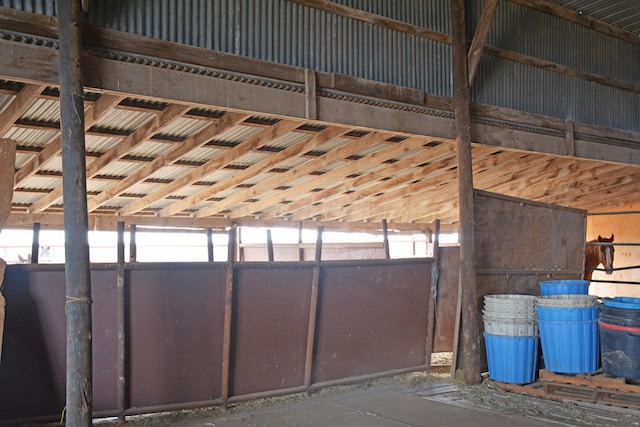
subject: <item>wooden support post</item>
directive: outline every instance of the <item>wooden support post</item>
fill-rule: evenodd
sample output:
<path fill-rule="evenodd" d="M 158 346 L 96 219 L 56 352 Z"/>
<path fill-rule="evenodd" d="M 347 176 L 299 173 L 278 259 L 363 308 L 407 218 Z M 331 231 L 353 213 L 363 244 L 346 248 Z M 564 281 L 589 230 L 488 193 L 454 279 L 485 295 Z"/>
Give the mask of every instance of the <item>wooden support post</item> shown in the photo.
<path fill-rule="evenodd" d="M 382 220 L 383 232 L 384 249 L 385 253 L 385 259 L 390 259 L 390 251 L 388 233 L 388 226 L 387 221 L 388 220 L 384 219 Z"/>
<path fill-rule="evenodd" d="M 315 71 L 309 69 L 305 69 L 304 73 L 305 77 L 305 118 L 313 120 L 317 120 L 317 113 L 316 76 Z"/>
<path fill-rule="evenodd" d="M 57 0 L 57 9 L 60 47 L 59 52 L 60 105 L 62 144 L 63 190 L 65 240 L 65 260 L 67 331 L 66 408 L 66 424 L 75 427 L 90 426 L 92 419 L 92 356 L 91 291 L 88 234 L 88 217 L 86 193 L 86 173 L 84 127 L 84 115 L 82 69 L 81 9 L 79 0 Z"/>
<path fill-rule="evenodd" d="M 439 246 L 440 220 L 435 220 L 435 233 L 432 270 L 431 279 L 430 297 L 428 302 L 427 321 L 426 349 L 425 356 L 425 364 L 427 367 L 427 372 L 430 373 L 431 359 L 431 355 L 433 351 L 433 345 L 435 326 L 435 315 L 437 307 L 437 292 L 439 273 Z"/>
<path fill-rule="evenodd" d="M 323 227 L 318 227 L 316 244 L 315 249 L 315 262 L 312 275 L 312 283 L 308 327 L 305 364 L 304 381 L 304 386 L 308 394 L 311 384 L 312 377 L 313 359 L 315 348 L 315 340 L 317 321 L 317 315 L 319 288 L 321 268 L 322 246 L 322 241 Z"/>
<path fill-rule="evenodd" d="M 236 224 L 232 224 L 228 233 L 228 242 L 227 263 L 225 281 L 223 335 L 223 356 L 222 363 L 221 392 L 223 404 L 226 409 L 230 393 L 231 343 L 232 311 L 233 307 L 234 267 L 235 261 L 237 228 Z"/>
<path fill-rule="evenodd" d="M 118 425 L 125 425 L 126 395 L 126 314 L 125 309 L 126 305 L 125 282 L 125 270 L 124 265 L 125 251 L 124 236 L 125 224 L 121 221 L 117 221 L 117 275 L 116 279 L 117 317 L 117 401 Z"/>
<path fill-rule="evenodd" d="M 566 149 L 564 154 L 571 156 L 575 156 L 575 144 L 574 127 L 574 123 L 570 120 L 566 120 Z"/>
<path fill-rule="evenodd" d="M 270 229 L 268 229 L 267 232 L 267 241 L 268 257 L 268 261 L 273 263 L 274 259 L 274 250 L 273 245 L 272 234 Z"/>
<path fill-rule="evenodd" d="M 32 244 L 31 253 L 31 264 L 38 264 L 39 260 L 39 252 L 40 246 L 39 241 L 41 225 L 40 223 L 34 223 L 33 226 Z"/>
<path fill-rule="evenodd" d="M 130 262 L 136 262 L 137 258 L 137 249 L 136 236 L 137 228 L 135 224 L 132 224 L 128 227 L 130 227 Z"/>
<path fill-rule="evenodd" d="M 213 236 L 213 232 L 212 228 L 206 228 L 207 241 L 208 261 L 209 262 L 214 262 L 214 253 Z"/>
<path fill-rule="evenodd" d="M 474 219 L 473 172 L 472 166 L 468 74 L 465 25 L 466 27 L 464 0 L 451 0 L 451 19 L 452 35 L 454 103 L 458 167 L 459 208 L 460 226 L 460 275 L 462 313 L 463 361 L 464 381 L 468 384 L 476 384 L 481 381 L 480 368 L 478 321 L 478 309 L 475 264 Z"/>

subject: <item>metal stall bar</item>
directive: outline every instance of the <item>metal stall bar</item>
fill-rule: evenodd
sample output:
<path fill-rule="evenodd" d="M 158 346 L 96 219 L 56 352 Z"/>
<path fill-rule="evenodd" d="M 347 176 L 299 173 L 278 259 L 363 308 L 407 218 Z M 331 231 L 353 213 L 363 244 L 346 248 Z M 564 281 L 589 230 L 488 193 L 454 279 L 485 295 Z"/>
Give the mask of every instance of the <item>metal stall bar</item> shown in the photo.
<path fill-rule="evenodd" d="M 315 340 L 317 321 L 317 313 L 319 288 L 321 268 L 322 242 L 323 227 L 318 227 L 317 232 L 317 237 L 315 249 L 315 263 L 312 275 L 312 283 L 310 305 L 306 351 L 304 379 L 304 386 L 308 394 L 311 382 L 313 358 L 315 347 Z"/>
<path fill-rule="evenodd" d="M 231 357 L 231 336 L 232 318 L 233 296 L 234 272 L 234 268 L 236 248 L 236 235 L 237 227 L 234 223 L 230 228 L 228 234 L 228 249 L 224 299 L 224 318 L 222 371 L 221 384 L 221 395 L 224 407 L 226 408 L 228 403 L 230 391 Z"/>
<path fill-rule="evenodd" d="M 116 315 L 117 333 L 117 399 L 118 425 L 125 425 L 126 395 L 126 325 L 125 302 L 125 276 L 124 259 L 125 255 L 124 234 L 125 226 L 124 222 L 120 221 L 117 224 L 117 265 L 116 288 L 117 292 L 116 299 L 117 311 Z"/>
<path fill-rule="evenodd" d="M 440 220 L 435 220 L 435 232 L 433 256 L 432 271 L 430 295 L 428 304 L 427 329 L 425 359 L 425 363 L 427 366 L 427 372 L 430 372 L 431 364 L 431 356 L 433 349 L 433 339 L 435 328 L 435 318 L 437 294 L 437 288 L 439 272 L 439 246 Z"/>

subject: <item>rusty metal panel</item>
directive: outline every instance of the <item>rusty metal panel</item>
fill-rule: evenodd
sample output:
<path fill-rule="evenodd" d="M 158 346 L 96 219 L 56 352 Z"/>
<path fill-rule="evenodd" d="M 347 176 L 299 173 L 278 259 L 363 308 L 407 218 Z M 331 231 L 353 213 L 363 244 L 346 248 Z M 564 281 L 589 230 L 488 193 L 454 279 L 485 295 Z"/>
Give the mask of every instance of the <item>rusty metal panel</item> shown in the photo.
<path fill-rule="evenodd" d="M 7 303 L 7 314 L 0 377 L 0 419 L 5 420 L 41 416 L 59 416 L 65 404 L 66 358 L 65 279 L 64 266 L 25 266 L 15 265 L 7 268 L 3 290 Z M 91 271 L 92 289 L 93 359 L 93 406 L 95 411 L 115 410 L 116 406 L 116 331 L 115 270 L 101 269 Z"/>
<path fill-rule="evenodd" d="M 343 266 L 337 264 L 323 267 L 321 273 L 316 353 L 314 371 L 314 383 L 421 365 L 425 362 L 425 349 L 428 297 L 431 279 L 431 264 L 416 261 L 412 263 L 347 264 Z"/>
<path fill-rule="evenodd" d="M 258 268 L 247 265 L 243 267 L 236 267 L 236 281 L 235 285 L 232 334 L 232 370 L 231 395 L 235 396 L 273 390 L 290 388 L 303 385 L 305 360 L 313 266 L 273 268 L 267 265 Z"/>
<path fill-rule="evenodd" d="M 162 266 L 155 264 L 141 269 L 130 268 L 127 272 L 129 281 L 129 310 L 130 400 L 131 407 L 148 407 L 187 402 L 203 402 L 221 397 L 222 348 L 225 266 L 212 266 L 208 268 L 191 268 L 187 265 L 169 264 Z"/>
<path fill-rule="evenodd" d="M 508 269 L 566 271 L 579 271 L 583 269 L 584 255 L 584 244 L 586 237 L 586 212 L 581 210 L 566 208 L 507 197 L 485 192 L 477 191 L 475 195 L 475 230 L 476 260 L 478 269 Z"/>

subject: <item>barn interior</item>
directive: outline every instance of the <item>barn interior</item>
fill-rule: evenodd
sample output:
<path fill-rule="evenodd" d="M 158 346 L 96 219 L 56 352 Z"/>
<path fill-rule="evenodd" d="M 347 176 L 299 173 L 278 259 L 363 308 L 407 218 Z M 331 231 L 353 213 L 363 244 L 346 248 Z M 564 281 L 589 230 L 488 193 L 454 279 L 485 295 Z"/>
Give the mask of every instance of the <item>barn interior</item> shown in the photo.
<path fill-rule="evenodd" d="M 453 352 L 453 374 L 459 369 L 468 384 L 478 383 L 485 368 L 480 302 L 487 293 L 538 293 L 539 280 L 583 277 L 585 241 L 602 234 L 628 245 L 616 253 L 619 265 L 637 264 L 640 158 L 640 7 L 632 1 L 530 0 L 434 1 L 276 0 L 87 0 L 66 2 L 0 1 L 0 114 L 2 229 L 65 229 L 65 263 L 39 263 L 36 237 L 29 264 L 6 265 L 2 290 L 6 304 L 0 378 L 1 421 L 58 419 L 63 409 L 81 425 L 92 417 L 129 415 L 197 406 L 224 406 L 261 397 L 314 391 L 324 387 L 402 373 L 429 370 L 432 352 Z M 206 262 L 137 262 L 134 235 L 149 227 L 227 235 L 226 259 L 214 259 L 212 244 Z M 317 233 L 317 242 L 274 249 L 271 241 L 254 252 L 237 239 L 243 227 L 307 229 Z M 118 231 L 117 263 L 89 263 L 88 230 Z M 622 282 L 612 287 L 602 271 L 596 271 L 593 290 L 602 295 L 638 295 L 633 269 L 614 274 Z M 369 246 L 322 244 L 327 230 L 360 231 L 383 235 L 382 243 Z M 426 254 L 391 259 L 388 235 L 425 235 Z M 459 233 L 458 246 L 442 247 L 437 241 L 441 232 Z M 76 348 L 69 344 L 69 332 L 83 338 Z M 92 375 L 93 396 L 81 386 Z M 76 411 L 68 401 L 91 402 Z"/>

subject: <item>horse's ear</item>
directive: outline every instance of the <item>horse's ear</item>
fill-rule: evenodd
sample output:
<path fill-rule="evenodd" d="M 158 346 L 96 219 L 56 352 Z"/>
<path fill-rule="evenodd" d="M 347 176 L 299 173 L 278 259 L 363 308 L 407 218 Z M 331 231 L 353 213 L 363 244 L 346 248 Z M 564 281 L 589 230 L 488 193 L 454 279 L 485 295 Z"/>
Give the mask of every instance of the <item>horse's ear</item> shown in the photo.
<path fill-rule="evenodd" d="M 603 241 L 603 237 L 602 239 L 601 235 L 598 235 L 598 239 L 597 237 L 598 242 L 602 242 Z"/>
<path fill-rule="evenodd" d="M 614 239 L 614 234 L 612 233 L 610 240 L 612 243 Z"/>

